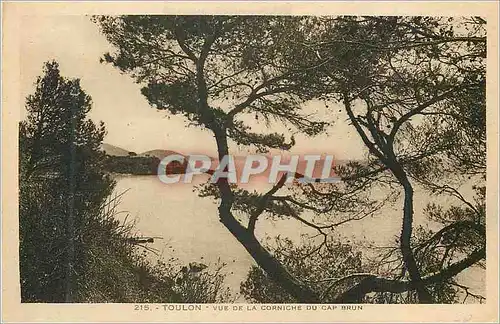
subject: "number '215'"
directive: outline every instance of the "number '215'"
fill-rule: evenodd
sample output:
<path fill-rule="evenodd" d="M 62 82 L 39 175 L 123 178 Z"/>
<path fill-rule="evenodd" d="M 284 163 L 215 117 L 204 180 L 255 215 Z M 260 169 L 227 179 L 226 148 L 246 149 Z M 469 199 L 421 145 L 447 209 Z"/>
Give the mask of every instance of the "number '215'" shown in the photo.
<path fill-rule="evenodd" d="M 135 305 L 134 310 L 146 310 L 146 311 L 150 309 L 149 306 L 150 305 Z"/>

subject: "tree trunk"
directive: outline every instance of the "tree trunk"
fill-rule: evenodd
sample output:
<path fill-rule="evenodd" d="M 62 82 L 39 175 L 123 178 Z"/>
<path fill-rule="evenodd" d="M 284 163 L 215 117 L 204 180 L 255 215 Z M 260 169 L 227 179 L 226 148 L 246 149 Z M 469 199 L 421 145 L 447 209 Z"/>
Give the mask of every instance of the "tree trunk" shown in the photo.
<path fill-rule="evenodd" d="M 231 213 L 231 209 L 233 201 L 233 193 L 226 178 L 220 178 L 217 183 L 221 198 L 219 209 L 219 216 L 220 220 L 224 225 L 245 248 L 255 261 L 269 276 L 273 280 L 300 302 L 307 303 L 319 303 L 319 297 L 316 293 L 291 275 L 282 264 L 263 247 L 255 237 L 253 232 L 241 225 Z M 226 130 L 226 121 L 219 116 L 215 116 L 208 104 L 208 96 L 206 83 L 204 77 L 203 67 L 207 52 L 205 52 L 205 56 L 200 55 L 200 59 L 196 62 L 197 68 L 197 82 L 199 102 L 199 112 L 202 122 L 207 128 L 211 129 L 215 136 L 218 152 L 219 163 L 229 152 Z M 208 51 L 208 47 L 203 50 Z"/>
<path fill-rule="evenodd" d="M 226 178 L 220 178 L 217 184 L 221 195 L 221 202 L 219 208 L 219 216 L 221 222 L 245 248 L 259 266 L 260 268 L 264 270 L 269 277 L 278 284 L 299 302 L 306 303 L 316 303 L 320 302 L 319 296 L 312 290 L 290 274 L 284 266 L 261 245 L 254 235 L 254 233 L 241 225 L 231 213 L 231 207 L 233 199 L 233 194 Z M 225 132 L 216 126 L 214 132 L 218 148 L 219 162 L 228 152 L 227 138 Z"/>
<path fill-rule="evenodd" d="M 220 220 L 233 235 L 245 248 L 259 266 L 265 271 L 268 276 L 298 301 L 304 303 L 320 303 L 319 296 L 308 287 L 291 275 L 281 263 L 264 248 L 251 232 L 244 227 L 235 219 L 233 215 L 219 209 L 220 213 Z"/>
<path fill-rule="evenodd" d="M 426 304 L 433 303 L 433 298 L 422 282 L 422 278 L 411 248 L 411 241 L 413 217 L 413 189 L 409 181 L 405 175 L 398 172 L 397 177 L 404 189 L 404 203 L 402 228 L 400 238 L 400 246 L 405 266 L 407 270 L 413 286 L 417 293 L 420 303 L 424 303 Z"/>

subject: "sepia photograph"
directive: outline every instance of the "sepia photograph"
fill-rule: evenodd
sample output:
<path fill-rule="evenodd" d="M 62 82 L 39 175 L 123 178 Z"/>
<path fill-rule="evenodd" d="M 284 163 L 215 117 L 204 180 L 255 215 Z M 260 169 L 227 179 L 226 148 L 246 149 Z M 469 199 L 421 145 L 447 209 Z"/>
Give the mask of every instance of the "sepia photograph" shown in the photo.
<path fill-rule="evenodd" d="M 498 124 L 498 88 L 497 64 L 492 74 L 490 45 L 498 35 L 498 16 L 470 13 L 383 14 L 283 11 L 232 12 L 196 9 L 186 13 L 173 9 L 159 13 L 103 10 L 59 13 L 8 4 L 4 6 L 4 54 L 17 53 L 6 71 L 14 81 L 3 89 L 17 98 L 7 107 L 4 92 L 2 111 L 2 205 L 3 236 L 7 231 L 14 241 L 7 248 L 14 259 L 6 260 L 6 241 L 3 237 L 3 282 L 9 267 L 9 286 L 2 296 L 39 319 L 57 321 L 57 315 L 43 316 L 43 308 L 69 304 L 82 314 L 94 309 L 133 312 L 135 321 L 182 321 L 170 314 L 183 314 L 183 321 L 195 322 L 202 313 L 205 321 L 247 321 L 260 313 L 259 323 L 286 316 L 285 321 L 394 321 L 391 311 L 400 305 L 428 306 L 416 317 L 439 322 L 438 309 L 446 312 L 448 321 L 498 320 Z M 461 315 L 444 304 L 455 304 L 484 316 Z"/>

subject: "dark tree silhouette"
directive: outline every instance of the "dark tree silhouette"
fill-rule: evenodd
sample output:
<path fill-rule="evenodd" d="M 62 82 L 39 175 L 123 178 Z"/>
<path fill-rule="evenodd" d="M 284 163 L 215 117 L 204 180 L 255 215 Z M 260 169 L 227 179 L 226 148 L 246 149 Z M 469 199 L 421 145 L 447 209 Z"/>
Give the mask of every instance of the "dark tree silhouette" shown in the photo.
<path fill-rule="evenodd" d="M 409 281 L 387 280 L 376 276 L 364 277 L 354 287 L 338 297 L 337 301 L 359 301 L 369 292 L 399 292 L 416 290 L 419 302 L 430 303 L 436 300 L 429 291 L 433 284 L 447 283 L 460 272 L 485 258 L 485 227 L 484 198 L 480 191 L 476 202 L 469 202 L 455 187 L 471 182 L 471 175 L 475 175 L 479 187 L 484 186 L 486 137 L 485 63 L 486 53 L 485 21 L 479 17 L 453 19 L 425 17 L 342 17 L 325 19 L 335 21 L 325 33 L 306 46 L 319 57 L 328 58 L 329 62 L 313 72 L 317 78 L 307 78 L 330 84 L 330 91 L 324 93 L 323 99 L 334 101 L 343 106 L 348 118 L 368 150 L 368 164 L 339 170 L 347 185 L 354 180 L 350 187 L 383 185 L 392 191 L 398 185 L 404 195 L 402 225 L 399 243 L 403 266 L 403 278 L 409 276 Z M 413 243 L 414 183 L 435 194 L 448 194 L 458 199 L 462 209 L 453 209 L 454 221 L 449 213 L 440 220 L 446 226 L 428 241 Z M 427 254 L 417 257 L 423 244 L 435 244 L 445 233 L 467 237 L 466 241 L 456 240 L 442 251 L 435 248 L 425 249 Z M 339 194 L 338 188 L 328 196 L 334 200 Z M 434 258 L 440 258 L 439 267 L 431 266 Z M 423 268 L 428 274 L 422 278 Z"/>
<path fill-rule="evenodd" d="M 227 302 L 231 297 L 229 291 L 223 287 L 223 265 L 218 264 L 214 270 L 206 269 L 206 265 L 193 263 L 183 272 L 175 259 L 164 262 L 152 263 L 145 253 L 153 238 L 137 237 L 133 223 L 120 221 L 116 216 L 121 194 L 111 195 L 115 183 L 104 173 L 110 162 L 100 149 L 105 130 L 103 124 L 97 126 L 86 116 L 91 108 L 91 99 L 81 88 L 77 79 L 62 78 L 57 62 L 49 62 L 44 65 L 43 75 L 37 79 L 35 92 L 26 99 L 27 119 L 20 123 L 19 190 L 19 213 L 21 302 L 181 302 L 202 303 Z M 144 159 L 149 173 L 153 158 L 131 157 L 115 157 L 131 160 Z M 136 165 L 121 167 L 120 171 L 144 171 Z M 110 165 L 118 168 L 120 164 Z"/>
<path fill-rule="evenodd" d="M 315 121 L 301 113 L 301 104 L 312 97 L 314 91 L 305 86 L 304 73 L 311 65 L 300 66 L 288 60 L 300 48 L 291 43 L 292 39 L 299 41 L 305 35 L 296 32 L 302 26 L 312 24 L 308 18 L 298 17 L 280 18 L 276 17 L 196 16 L 136 16 L 102 17 L 94 18 L 110 43 L 115 46 L 117 52 L 104 54 L 104 60 L 113 64 L 122 71 L 130 74 L 138 83 L 147 84 L 141 91 L 156 109 L 166 109 L 175 114 L 183 114 L 194 124 L 210 130 L 214 135 L 220 159 L 229 154 L 228 139 L 244 145 L 256 145 L 262 152 L 269 148 L 288 149 L 292 144 L 281 134 L 255 134 L 238 116 L 243 113 L 250 112 L 267 120 L 274 119 L 283 121 L 310 135 L 318 134 L 323 129 L 326 123 Z M 234 192 L 225 178 L 217 183 L 220 196 L 219 219 L 262 268 L 292 295 L 305 302 L 319 302 L 317 294 L 290 274 L 282 264 L 265 249 L 256 238 L 252 230 L 240 223 L 231 211 L 234 200 Z M 317 61 L 313 54 L 309 59 Z"/>
<path fill-rule="evenodd" d="M 417 298 L 409 301 L 428 303 L 435 302 L 433 285 L 450 282 L 457 274 L 484 259 L 484 213 L 466 199 L 449 183 L 464 183 L 464 172 L 482 175 L 485 158 L 485 94 L 485 22 L 480 18 L 382 17 L 125 16 L 93 18 L 116 51 L 104 55 L 103 60 L 112 64 L 144 86 L 142 92 L 153 107 L 184 115 L 194 124 L 213 132 L 220 160 L 229 153 L 229 140 L 245 145 L 253 145 L 262 151 L 269 149 L 289 149 L 295 140 L 287 142 L 282 134 L 255 134 L 242 116 L 252 114 L 270 123 L 277 120 L 308 135 L 320 134 L 326 125 L 301 112 L 302 104 L 312 99 L 331 101 L 347 113 L 349 121 L 366 146 L 368 158 L 366 163 L 352 162 L 338 167 L 337 172 L 344 181 L 341 185 L 300 185 L 295 195 L 280 196 L 276 194 L 284 184 L 284 179 L 263 195 L 231 187 L 226 181 L 219 181 L 216 187 L 206 187 L 200 195 L 220 198 L 219 219 L 252 256 L 261 269 L 291 297 L 301 302 L 319 302 L 322 298 L 316 290 L 289 272 L 282 262 L 263 247 L 254 234 L 255 224 L 263 213 L 290 217 L 317 231 L 324 239 L 314 253 L 326 247 L 329 232 L 347 222 L 371 216 L 400 191 L 404 196 L 401 233 L 397 250 L 402 264 L 400 274 L 387 278 L 376 275 L 348 275 L 355 283 L 335 298 L 336 303 L 361 301 L 367 293 L 399 293 L 416 291 Z M 467 228 L 468 243 L 455 241 L 448 250 L 424 249 L 427 253 L 432 250 L 444 260 L 437 270 L 435 261 L 417 251 L 413 228 L 414 181 L 431 192 L 452 194 L 466 205 L 454 224 L 426 237 L 422 234 L 418 245 L 430 246 L 446 232 Z M 319 224 L 301 215 L 303 211 L 330 216 L 328 224 Z M 382 186 L 390 190 L 386 198 L 374 200 L 371 193 Z M 248 213 L 248 226 L 244 225 L 232 214 L 236 209 Z M 450 220 L 450 214 L 439 213 L 446 224 Z M 467 218 L 470 210 L 478 212 L 473 220 Z M 463 249 L 462 258 L 452 251 Z"/>
<path fill-rule="evenodd" d="M 72 302 L 79 283 L 76 278 L 82 271 L 87 257 L 83 248 L 85 243 L 92 239 L 92 233 L 81 231 L 90 218 L 100 214 L 100 208 L 112 190 L 113 182 L 102 172 L 102 163 L 104 155 L 99 148 L 105 132 L 103 124 L 97 125 L 85 117 L 91 107 L 91 99 L 80 87 L 78 80 L 69 80 L 61 77 L 57 62 L 47 62 L 44 67 L 44 75 L 36 80 L 36 91 L 26 99 L 27 120 L 20 123 L 20 253 L 20 264 L 22 297 L 22 301 L 31 301 Z"/>

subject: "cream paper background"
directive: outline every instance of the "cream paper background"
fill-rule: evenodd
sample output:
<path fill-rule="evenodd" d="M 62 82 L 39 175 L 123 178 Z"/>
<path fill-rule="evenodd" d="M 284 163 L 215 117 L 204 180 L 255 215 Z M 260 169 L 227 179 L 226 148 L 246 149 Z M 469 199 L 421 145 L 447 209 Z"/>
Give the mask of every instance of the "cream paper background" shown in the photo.
<path fill-rule="evenodd" d="M 499 6 L 496 1 L 483 2 L 309 2 L 298 2 L 143 2 L 36 2 L 31 3 L 11 2 L 2 4 L 3 55 L 2 80 L 2 288 L 2 321 L 9 322 L 257 322 L 466 322 L 498 322 L 498 14 Z M 88 14 L 231 14 L 326 15 L 380 15 L 483 16 L 488 20 L 487 123 L 488 154 L 487 185 L 487 251 L 486 304 L 452 305 L 362 305 L 362 310 L 353 311 L 341 310 L 339 304 L 336 310 L 298 311 L 232 311 L 233 304 L 227 305 L 230 311 L 214 311 L 212 305 L 202 305 L 202 311 L 164 311 L 160 305 L 150 304 L 152 311 L 136 311 L 133 304 L 21 304 L 19 283 L 18 202 L 17 180 L 18 176 L 18 124 L 24 101 L 21 88 L 21 54 L 20 37 L 23 27 L 21 23 L 23 16 L 43 16 L 47 18 L 63 15 L 84 15 Z"/>

